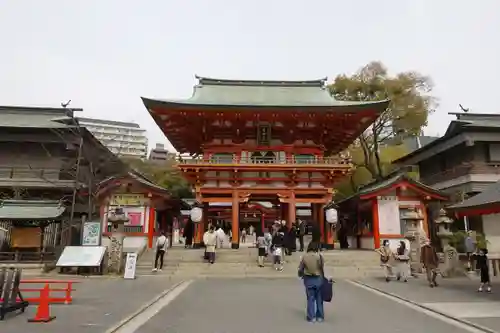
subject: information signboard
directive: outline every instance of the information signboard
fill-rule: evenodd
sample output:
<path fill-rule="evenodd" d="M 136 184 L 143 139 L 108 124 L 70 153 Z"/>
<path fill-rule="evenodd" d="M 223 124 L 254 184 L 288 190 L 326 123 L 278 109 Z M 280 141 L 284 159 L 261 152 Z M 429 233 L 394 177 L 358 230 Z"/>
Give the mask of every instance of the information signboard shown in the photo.
<path fill-rule="evenodd" d="M 83 225 L 82 241 L 82 245 L 85 246 L 98 246 L 100 245 L 101 237 L 101 222 L 97 221 L 85 221 Z"/>
<path fill-rule="evenodd" d="M 127 253 L 126 262 L 125 266 L 124 279 L 135 279 L 136 271 L 137 257 L 137 253 Z"/>
<path fill-rule="evenodd" d="M 63 251 L 57 262 L 56 267 L 96 267 L 100 266 L 104 256 L 106 250 L 106 246 L 66 246 Z"/>

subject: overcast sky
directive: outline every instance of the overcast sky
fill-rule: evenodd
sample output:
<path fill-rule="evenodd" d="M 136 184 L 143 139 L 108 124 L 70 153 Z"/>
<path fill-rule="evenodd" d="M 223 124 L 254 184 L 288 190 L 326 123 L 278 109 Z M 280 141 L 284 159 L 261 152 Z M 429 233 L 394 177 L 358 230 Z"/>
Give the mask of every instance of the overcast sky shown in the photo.
<path fill-rule="evenodd" d="M 416 70 L 431 76 L 436 84 L 434 95 L 440 99 L 440 108 L 430 119 L 426 135 L 442 134 L 451 118 L 446 113 L 458 111 L 458 102 L 476 112 L 489 113 L 498 112 L 498 79 L 500 75 L 500 0 L 494 0 L 316 0 L 181 0 L 90 0 L 80 1 L 58 0 L 0 0 L 0 105 L 59 106 L 62 101 L 72 99 L 72 106 L 85 108 L 83 116 L 137 122 L 148 131 L 150 144 L 168 141 L 149 116 L 139 97 L 186 98 L 191 95 L 196 74 L 209 77 L 247 79 L 315 79 L 327 76 L 331 78 L 340 73 L 351 73 L 372 60 L 381 60 L 392 72 Z"/>

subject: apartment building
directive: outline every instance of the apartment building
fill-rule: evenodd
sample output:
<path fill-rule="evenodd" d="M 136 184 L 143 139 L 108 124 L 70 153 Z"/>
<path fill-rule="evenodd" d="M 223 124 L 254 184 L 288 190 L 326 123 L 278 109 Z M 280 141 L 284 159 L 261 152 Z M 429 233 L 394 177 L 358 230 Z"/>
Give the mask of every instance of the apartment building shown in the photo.
<path fill-rule="evenodd" d="M 161 162 L 162 161 L 166 161 L 170 156 L 171 158 L 171 153 L 166 149 L 164 144 L 158 143 L 157 143 L 155 147 L 150 150 L 149 159 L 149 160 L 153 161 L 157 161 Z"/>
<path fill-rule="evenodd" d="M 138 124 L 130 122 L 123 122 L 107 120 L 87 118 L 77 118 L 81 126 L 86 128 L 104 145 L 111 151 L 117 155 L 123 157 L 139 158 L 143 159 L 147 158 L 147 154 L 148 142 L 145 129 L 140 128 Z"/>

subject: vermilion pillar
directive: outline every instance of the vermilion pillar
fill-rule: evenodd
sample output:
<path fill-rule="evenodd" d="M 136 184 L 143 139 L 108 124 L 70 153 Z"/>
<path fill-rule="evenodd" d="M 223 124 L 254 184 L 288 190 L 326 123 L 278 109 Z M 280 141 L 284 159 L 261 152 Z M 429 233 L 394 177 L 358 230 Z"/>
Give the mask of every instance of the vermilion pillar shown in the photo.
<path fill-rule="evenodd" d="M 325 246 L 326 248 L 327 240 L 326 242 L 327 237 L 325 227 L 325 218 L 324 213 L 323 206 L 319 204 L 315 204 L 317 205 L 317 210 L 318 218 L 319 228 L 321 232 L 321 236 L 320 241 L 324 248 Z"/>
<path fill-rule="evenodd" d="M 325 226 L 325 242 L 324 247 L 327 249 L 334 249 L 334 229 L 333 231 L 332 226 L 330 223 L 324 222 Z M 321 209 L 320 210 L 323 217 L 324 219 L 325 213 L 324 205 L 321 205 Z"/>
<path fill-rule="evenodd" d="M 149 207 L 148 226 L 148 247 L 151 248 L 153 247 L 154 230 L 155 224 L 155 210 L 153 206 Z"/>
<path fill-rule="evenodd" d="M 296 209 L 295 196 L 293 192 L 290 196 L 290 200 L 288 204 L 288 217 L 286 221 L 286 224 L 287 228 L 291 228 L 293 222 L 295 222 L 296 218 Z"/>
<path fill-rule="evenodd" d="M 378 212 L 378 202 L 376 198 L 372 200 L 372 212 L 373 228 L 374 248 L 376 249 L 380 247 L 381 246 L 380 239 L 379 215 Z"/>
<path fill-rule="evenodd" d="M 239 248 L 239 199 L 237 191 L 233 192 L 232 203 L 232 242 L 231 246 L 234 250 Z"/>

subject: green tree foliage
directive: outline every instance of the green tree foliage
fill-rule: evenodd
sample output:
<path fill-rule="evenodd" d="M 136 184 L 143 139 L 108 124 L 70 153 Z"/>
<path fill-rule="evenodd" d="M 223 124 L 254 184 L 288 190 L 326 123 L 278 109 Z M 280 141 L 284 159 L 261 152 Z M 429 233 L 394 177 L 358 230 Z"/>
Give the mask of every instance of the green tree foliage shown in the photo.
<path fill-rule="evenodd" d="M 355 168 L 351 175 L 337 184 L 336 187 L 337 192 L 335 196 L 335 200 L 338 201 L 346 198 L 356 193 L 362 185 L 369 183 L 374 180 L 374 178 L 366 165 L 363 152 L 361 147 L 356 147 L 352 146 L 349 150 Z M 382 146 L 380 153 L 380 168 L 384 175 L 388 174 L 396 169 L 391 163 L 391 162 L 407 154 L 407 148 L 403 145 Z"/>
<path fill-rule="evenodd" d="M 176 166 L 176 162 L 174 157 L 172 157 L 163 162 L 137 159 L 126 159 L 125 161 L 134 169 L 156 184 L 169 190 L 174 197 L 179 198 L 190 198 L 194 197 L 191 186 L 189 184 L 183 177 L 181 172 Z"/>
<path fill-rule="evenodd" d="M 388 99 L 392 100 L 389 106 L 384 112 L 359 138 L 349 150 L 353 157 L 361 153 L 362 160 L 354 163 L 359 167 L 365 170 L 357 170 L 353 177 L 361 177 L 355 174 L 363 173 L 363 178 L 380 179 L 384 177 L 391 168 L 389 165 L 391 161 L 401 156 L 400 152 L 388 151 L 388 147 L 405 137 L 420 134 L 427 123 L 428 116 L 434 111 L 437 104 L 436 99 L 430 95 L 433 86 L 430 78 L 414 71 L 402 72 L 391 76 L 384 65 L 379 62 L 371 62 L 352 75 L 339 75 L 329 87 L 330 92 L 337 100 L 352 101 L 374 101 Z"/>

